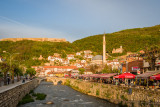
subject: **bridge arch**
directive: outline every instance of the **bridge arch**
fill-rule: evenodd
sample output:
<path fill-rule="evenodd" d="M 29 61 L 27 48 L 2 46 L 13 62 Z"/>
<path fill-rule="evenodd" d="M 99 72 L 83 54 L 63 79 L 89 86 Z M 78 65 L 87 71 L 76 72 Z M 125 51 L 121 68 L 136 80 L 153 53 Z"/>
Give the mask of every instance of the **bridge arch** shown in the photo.
<path fill-rule="evenodd" d="M 62 84 L 63 86 L 66 80 L 66 78 L 62 78 L 54 77 L 47 77 L 47 81 L 53 82 L 53 85 L 57 85 Z"/>

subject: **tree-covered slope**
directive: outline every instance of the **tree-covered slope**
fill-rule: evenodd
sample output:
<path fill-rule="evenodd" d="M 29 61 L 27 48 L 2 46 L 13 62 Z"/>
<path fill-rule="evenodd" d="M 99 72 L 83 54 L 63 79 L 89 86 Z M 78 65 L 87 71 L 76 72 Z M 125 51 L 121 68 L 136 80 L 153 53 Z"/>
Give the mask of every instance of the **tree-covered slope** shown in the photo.
<path fill-rule="evenodd" d="M 77 49 L 77 47 L 74 47 L 71 43 L 67 42 L 45 42 L 29 41 L 20 41 L 16 42 L 6 41 L 0 41 L 0 54 L 3 54 L 2 51 L 6 51 L 12 53 L 17 53 L 15 52 L 21 53 L 19 54 L 23 56 L 22 57 L 30 58 L 31 57 L 40 57 L 38 56 L 43 55 L 46 59 L 49 55 L 53 55 L 55 53 L 60 53 L 64 51 L 64 52 L 68 53 L 72 53 L 76 51 Z"/>
<path fill-rule="evenodd" d="M 106 34 L 106 50 L 110 52 L 114 49 L 112 48 L 118 48 L 122 45 L 125 51 L 126 52 L 130 51 L 132 52 L 136 52 L 140 50 L 145 48 L 147 46 L 154 45 L 152 44 L 160 45 L 160 25 L 155 25 L 157 26 L 141 28 L 129 29 L 113 33 L 109 34 Z M 95 51 L 101 54 L 102 52 L 102 40 L 103 34 L 99 35 L 91 36 L 78 40 L 74 41 L 73 44 L 74 45 L 76 45 L 79 49 L 80 50 L 84 50 L 89 49 L 93 51 Z"/>
<path fill-rule="evenodd" d="M 25 62 L 22 62 L 29 66 L 32 65 L 38 65 L 45 61 L 32 60 L 34 59 L 32 58 L 37 58 L 41 55 L 45 58 L 46 58 L 50 55 L 53 55 L 55 53 L 64 53 L 68 54 L 69 53 L 73 53 L 77 51 L 77 47 L 73 46 L 71 43 L 67 42 L 45 42 L 29 41 L 20 41 L 16 42 L 6 41 L 0 41 L 0 56 L 6 57 L 5 58 L 5 59 L 9 60 L 9 54 L 7 53 L 3 53 L 3 51 L 4 51 L 8 52 L 12 54 L 15 53 L 20 53 L 16 55 L 11 55 L 13 56 L 12 60 L 17 60 L 21 62 L 21 61 L 25 60 Z"/>
<path fill-rule="evenodd" d="M 74 41 L 73 43 L 65 42 L 48 42 L 28 41 L 20 41 L 16 42 L 6 41 L 0 41 L 0 55 L 9 59 L 9 57 L 7 53 L 3 53 L 3 51 L 5 51 L 11 53 L 20 53 L 18 56 L 17 54 L 15 60 L 19 60 L 20 61 L 25 60 L 26 65 L 36 65 L 41 63 L 40 61 L 36 60 L 33 61 L 33 58 L 36 58 L 40 56 L 41 55 L 45 58 L 46 58 L 50 55 L 52 55 L 55 53 L 64 53 L 68 54 L 77 52 L 78 51 L 87 50 L 91 50 L 95 52 L 98 52 L 98 54 L 102 54 L 102 40 L 103 34 L 99 35 L 90 36 L 79 40 Z M 160 25 L 157 25 L 157 26 L 142 28 L 130 29 L 117 32 L 109 34 L 106 34 L 106 49 L 109 53 L 110 52 L 114 49 L 112 48 L 118 48 L 122 45 L 125 51 L 126 52 L 130 51 L 132 52 L 136 52 L 140 50 L 145 48 L 147 46 L 153 45 L 155 44 L 160 46 Z"/>

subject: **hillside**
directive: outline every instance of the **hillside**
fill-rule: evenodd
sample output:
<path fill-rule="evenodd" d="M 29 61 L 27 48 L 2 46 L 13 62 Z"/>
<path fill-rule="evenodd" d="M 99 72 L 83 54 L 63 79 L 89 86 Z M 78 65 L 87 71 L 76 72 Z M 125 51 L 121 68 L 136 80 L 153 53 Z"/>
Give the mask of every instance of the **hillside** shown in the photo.
<path fill-rule="evenodd" d="M 50 55 L 53 55 L 55 53 L 66 53 L 66 54 L 75 52 L 77 51 L 77 47 L 74 47 L 71 43 L 67 42 L 46 42 L 30 41 L 26 40 L 24 41 L 19 41 L 15 42 L 7 41 L 0 41 L 0 55 L 9 59 L 9 54 L 2 52 L 5 51 L 11 53 L 19 53 L 19 55 L 13 55 L 13 57 L 15 56 L 17 57 L 13 59 L 15 60 L 19 60 L 20 61 L 25 60 L 26 63 L 25 64 L 29 66 L 32 65 L 38 65 L 42 63 L 40 62 L 46 62 L 44 61 L 33 60 L 33 58 L 37 58 L 41 55 L 43 55 L 44 58 L 46 58 Z"/>
<path fill-rule="evenodd" d="M 113 49 L 114 48 L 119 48 L 121 44 L 126 52 L 130 51 L 132 52 L 136 52 L 140 50 L 145 48 L 146 47 L 154 44 L 159 45 L 160 45 L 160 25 L 155 25 L 157 26 L 141 28 L 129 29 L 113 33 L 109 34 L 106 34 L 106 50 L 111 53 L 111 52 Z M 79 49 L 79 50 L 83 50 L 90 49 L 90 50 L 98 52 L 100 55 L 102 52 L 102 38 L 103 34 L 99 35 L 90 36 L 79 40 L 74 41 L 73 44 L 80 48 Z"/>
<path fill-rule="evenodd" d="M 98 53 L 98 54 L 102 54 L 102 36 L 104 34 L 98 35 L 91 36 L 78 40 L 74 41 L 73 43 L 65 42 L 50 42 L 46 41 L 42 42 L 36 41 L 31 41 L 27 40 L 14 42 L 8 41 L 0 41 L 0 55 L 5 57 L 9 60 L 9 56 L 7 56 L 8 54 L 2 52 L 5 51 L 6 51 L 10 53 L 20 53 L 15 59 L 20 61 L 25 60 L 25 64 L 29 66 L 32 65 L 38 65 L 45 62 L 45 61 L 32 60 L 34 59 L 32 58 L 37 58 L 41 55 L 43 55 L 44 58 L 46 58 L 50 55 L 53 55 L 53 53 L 63 53 L 68 54 L 73 53 L 84 50 L 91 50 Z M 158 25 L 156 26 L 143 28 L 129 29 L 113 33 L 109 34 L 106 34 L 106 50 L 111 53 L 112 49 L 115 48 L 119 48 L 121 44 L 123 47 L 125 52 L 124 53 L 129 51 L 134 52 L 136 52 L 148 46 L 155 44 L 160 46 L 160 25 Z"/>

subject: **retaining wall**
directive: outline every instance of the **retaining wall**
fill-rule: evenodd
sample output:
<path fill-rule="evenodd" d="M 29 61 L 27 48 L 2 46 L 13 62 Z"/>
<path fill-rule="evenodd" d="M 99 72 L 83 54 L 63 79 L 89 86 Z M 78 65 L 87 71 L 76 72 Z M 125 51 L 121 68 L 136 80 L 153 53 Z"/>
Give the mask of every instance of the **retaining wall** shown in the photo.
<path fill-rule="evenodd" d="M 40 83 L 38 79 L 35 79 L 33 80 L 20 85 L 14 87 L 5 91 L 0 93 L 0 107 L 16 107 L 18 103 L 26 94 L 30 92 L 30 90 L 32 90 L 36 87 L 37 87 L 39 83 Z"/>
<path fill-rule="evenodd" d="M 89 95 L 95 96 L 100 98 L 105 99 L 113 103 L 121 105 L 126 105 L 130 107 L 150 107 L 155 106 L 153 107 L 158 107 L 160 106 L 159 101 L 160 103 L 160 92 L 157 90 L 148 90 L 144 89 L 132 88 L 132 94 L 129 94 L 129 87 L 123 87 L 110 84 L 106 84 L 100 83 L 90 82 L 79 80 L 71 79 L 67 79 L 65 84 L 71 87 L 76 90 Z"/>

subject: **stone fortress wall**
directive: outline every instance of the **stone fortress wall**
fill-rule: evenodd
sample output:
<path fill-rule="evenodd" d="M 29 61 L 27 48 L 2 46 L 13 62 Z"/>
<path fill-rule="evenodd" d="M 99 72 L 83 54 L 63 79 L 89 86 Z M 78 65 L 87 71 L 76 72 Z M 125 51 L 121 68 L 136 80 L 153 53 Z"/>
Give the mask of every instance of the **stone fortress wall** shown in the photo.
<path fill-rule="evenodd" d="M 43 41 L 41 42 L 45 41 L 56 42 L 66 42 L 66 39 L 62 38 L 63 39 L 55 38 L 3 38 L 5 39 L 0 39 L 0 41 L 13 41 L 13 42 L 26 40 L 39 41 Z"/>
<path fill-rule="evenodd" d="M 16 107 L 18 103 L 26 94 L 30 92 L 30 90 L 32 90 L 37 87 L 40 82 L 40 80 L 36 79 L 33 80 L 20 85 L 16 86 L 13 88 L 6 90 L 2 92 L 0 92 L 0 107 Z"/>

